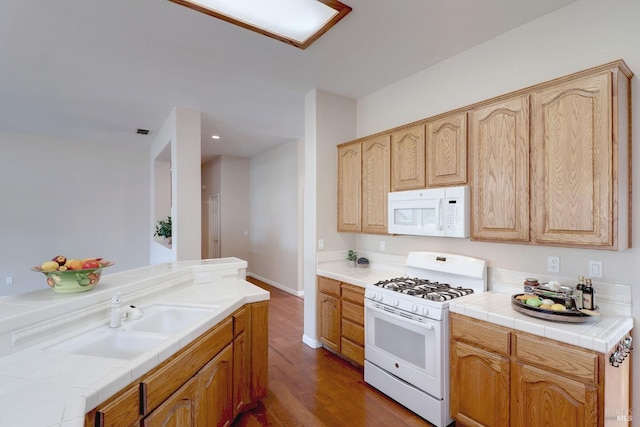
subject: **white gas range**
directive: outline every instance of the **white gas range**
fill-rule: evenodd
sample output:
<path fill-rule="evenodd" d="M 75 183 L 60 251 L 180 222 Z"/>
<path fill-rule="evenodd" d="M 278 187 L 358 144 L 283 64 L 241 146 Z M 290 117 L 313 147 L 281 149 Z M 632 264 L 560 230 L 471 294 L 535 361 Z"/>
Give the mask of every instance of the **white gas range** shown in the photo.
<path fill-rule="evenodd" d="M 438 427 L 445 426 L 452 422 L 449 410 L 449 335 L 448 306 L 451 299 L 462 298 L 470 294 L 484 292 L 487 288 L 486 261 L 459 255 L 428 252 L 410 252 L 407 259 L 406 276 L 367 285 L 365 291 L 365 356 L 364 379 L 371 385 Z"/>

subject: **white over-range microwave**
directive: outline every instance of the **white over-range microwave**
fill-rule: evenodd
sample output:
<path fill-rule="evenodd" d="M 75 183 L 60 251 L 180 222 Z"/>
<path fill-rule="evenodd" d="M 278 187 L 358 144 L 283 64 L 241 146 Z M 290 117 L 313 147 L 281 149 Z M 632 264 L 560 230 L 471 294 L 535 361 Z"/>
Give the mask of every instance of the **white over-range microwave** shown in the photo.
<path fill-rule="evenodd" d="M 394 192 L 388 194 L 388 233 L 395 234 L 429 236 L 436 236 L 465 238 L 469 237 L 470 223 L 469 186 L 459 186 Z"/>

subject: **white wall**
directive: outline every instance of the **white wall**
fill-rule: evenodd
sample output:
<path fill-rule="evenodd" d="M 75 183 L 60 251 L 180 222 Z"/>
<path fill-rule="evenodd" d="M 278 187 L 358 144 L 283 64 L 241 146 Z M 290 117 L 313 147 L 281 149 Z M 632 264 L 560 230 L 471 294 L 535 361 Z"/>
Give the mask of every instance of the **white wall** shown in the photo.
<path fill-rule="evenodd" d="M 355 237 L 351 234 L 337 232 L 337 154 L 336 145 L 355 138 L 356 105 L 355 100 L 314 89 L 305 96 L 304 217 L 303 273 L 305 297 L 304 306 L 304 332 L 303 341 L 313 347 L 318 347 L 316 323 L 317 315 L 316 268 L 317 240 L 325 239 L 325 249 L 333 250 L 355 246 Z"/>
<path fill-rule="evenodd" d="M 148 148 L 113 145 L 106 146 L 90 141 L 74 141 L 34 135 L 0 134 L 0 201 L 0 295 L 16 294 L 47 287 L 44 276 L 29 269 L 59 254 L 72 258 L 98 256 L 115 261 L 115 265 L 106 270 L 104 274 L 143 266 L 149 264 L 150 197 Z M 13 285 L 5 285 L 8 276 L 13 277 Z"/>
<path fill-rule="evenodd" d="M 298 141 L 291 141 L 250 158 L 250 245 L 249 274 L 276 287 L 298 296 L 302 295 L 303 283 L 298 281 L 298 169 Z"/>
<path fill-rule="evenodd" d="M 511 31 L 470 50 L 441 62 L 433 67 L 390 86 L 358 101 L 357 133 L 359 137 L 441 113 L 479 101 L 618 59 L 623 58 L 634 72 L 640 73 L 640 51 L 637 46 L 640 39 L 640 3 L 636 0 L 614 0 L 605 2 L 596 0 L 582 0 Z M 362 250 L 379 251 L 379 240 L 386 240 L 387 252 L 401 256 L 414 249 L 446 251 L 480 257 L 488 260 L 490 266 L 542 274 L 546 274 L 547 255 L 558 255 L 561 259 L 561 277 L 575 277 L 588 274 L 588 260 L 600 260 L 604 262 L 604 282 L 633 285 L 633 311 L 635 319 L 640 319 L 640 287 L 636 284 L 640 271 L 640 221 L 634 221 L 633 240 L 634 249 L 617 252 L 475 242 L 454 239 L 403 237 L 388 237 L 357 235 L 357 247 Z M 633 121 L 634 139 L 638 140 L 640 125 L 640 87 L 636 77 L 632 81 L 634 102 Z M 634 149 L 633 187 L 640 190 L 640 168 L 637 161 L 640 150 Z M 637 391 L 640 386 L 640 358 L 634 358 L 634 386 Z M 640 197 L 635 197 L 632 204 L 636 219 L 640 211 Z M 635 392 L 633 407 L 640 407 L 640 393 Z"/>

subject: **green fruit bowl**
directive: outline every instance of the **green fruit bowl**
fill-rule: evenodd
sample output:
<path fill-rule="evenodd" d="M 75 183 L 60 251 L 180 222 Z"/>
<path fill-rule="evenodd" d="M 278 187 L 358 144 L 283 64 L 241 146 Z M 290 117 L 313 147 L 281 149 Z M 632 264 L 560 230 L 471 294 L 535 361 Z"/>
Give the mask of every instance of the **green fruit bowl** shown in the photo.
<path fill-rule="evenodd" d="M 39 266 L 32 267 L 32 271 L 41 272 L 47 277 L 47 283 L 56 293 L 77 293 L 91 290 L 98 283 L 104 268 L 114 265 L 112 261 L 100 261 L 100 266 L 96 268 L 78 270 L 52 271 L 43 271 Z"/>

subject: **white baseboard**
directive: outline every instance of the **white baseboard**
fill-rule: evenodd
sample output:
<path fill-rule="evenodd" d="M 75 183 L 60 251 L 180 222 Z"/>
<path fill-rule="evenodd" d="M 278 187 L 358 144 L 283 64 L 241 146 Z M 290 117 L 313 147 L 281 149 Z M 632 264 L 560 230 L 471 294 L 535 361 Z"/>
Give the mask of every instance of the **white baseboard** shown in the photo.
<path fill-rule="evenodd" d="M 267 284 L 288 293 L 298 297 L 304 297 L 304 291 L 297 291 L 285 286 L 253 273 L 247 271 L 247 276 L 250 276 Z"/>
<path fill-rule="evenodd" d="M 303 343 L 310 347 L 315 349 L 318 348 L 322 347 L 322 343 L 320 341 L 311 338 L 304 334 L 302 339 Z"/>

